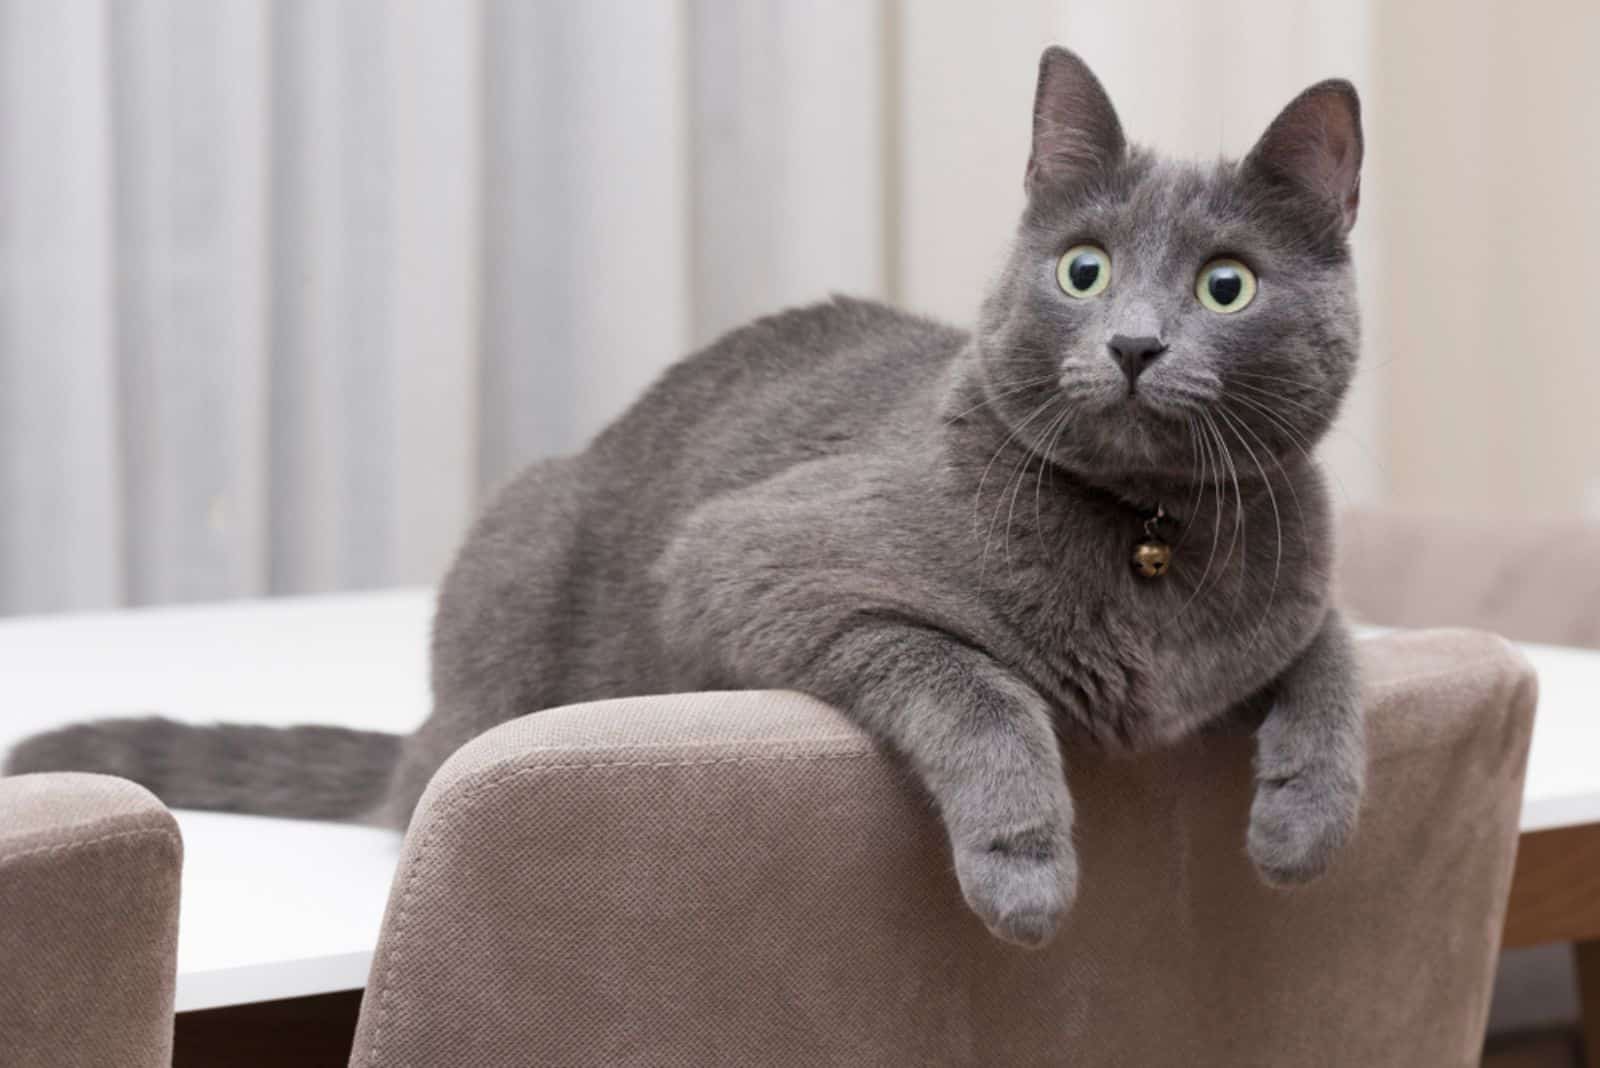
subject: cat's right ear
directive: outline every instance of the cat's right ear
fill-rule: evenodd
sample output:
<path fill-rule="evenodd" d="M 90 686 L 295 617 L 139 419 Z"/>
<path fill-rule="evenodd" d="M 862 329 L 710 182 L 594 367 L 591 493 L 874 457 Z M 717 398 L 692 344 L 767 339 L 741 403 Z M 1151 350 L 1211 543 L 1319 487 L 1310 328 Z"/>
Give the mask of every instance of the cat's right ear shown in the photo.
<path fill-rule="evenodd" d="M 1030 197 L 1043 190 L 1076 182 L 1120 161 L 1126 152 L 1126 143 L 1119 120 L 1106 93 L 1096 77 L 1079 57 L 1064 48 L 1052 45 L 1041 56 L 1034 108 L 1032 148 L 1025 179 L 1025 189 Z"/>

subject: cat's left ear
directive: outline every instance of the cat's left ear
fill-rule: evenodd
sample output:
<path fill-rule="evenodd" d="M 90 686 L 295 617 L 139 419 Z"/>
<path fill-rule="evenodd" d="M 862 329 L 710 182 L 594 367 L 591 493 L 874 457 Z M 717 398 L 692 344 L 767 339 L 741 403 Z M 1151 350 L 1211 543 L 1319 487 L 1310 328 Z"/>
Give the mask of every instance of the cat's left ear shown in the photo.
<path fill-rule="evenodd" d="M 1322 82 L 1302 92 L 1280 113 L 1245 159 L 1244 168 L 1274 182 L 1285 182 L 1326 201 L 1338 211 L 1344 233 L 1354 225 L 1358 213 L 1363 142 L 1358 93 L 1348 81 L 1335 79 Z"/>

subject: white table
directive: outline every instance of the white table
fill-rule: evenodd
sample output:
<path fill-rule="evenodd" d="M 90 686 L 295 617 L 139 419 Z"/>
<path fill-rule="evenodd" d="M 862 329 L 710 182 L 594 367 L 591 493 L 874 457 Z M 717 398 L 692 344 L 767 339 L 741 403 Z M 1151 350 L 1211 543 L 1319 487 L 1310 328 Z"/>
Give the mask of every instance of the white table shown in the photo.
<path fill-rule="evenodd" d="M 323 723 L 397 731 L 412 730 L 428 713 L 427 647 L 433 599 L 427 590 L 299 598 L 0 622 L 0 679 L 5 679 L 6 709 L 0 716 L 0 749 L 39 729 L 96 716 L 154 713 L 189 722 Z M 359 988 L 365 985 L 401 840 L 395 832 L 356 826 L 178 810 L 184 846 L 176 1009 L 182 1011 Z"/>
<path fill-rule="evenodd" d="M 0 719 L 0 747 L 42 728 L 95 716 L 156 712 L 193 723 L 220 720 L 277 724 L 312 722 L 397 731 L 413 729 L 427 715 L 427 636 L 432 607 L 430 592 L 419 590 L 144 610 L 102 615 L 0 621 L 0 678 L 5 679 L 7 710 Z M 379 829 L 179 810 L 185 849 L 176 1006 L 181 1011 L 352 989 L 364 986 L 398 853 L 399 835 Z M 1600 653 L 1523 645 L 1540 674 L 1541 699 L 1522 814 L 1524 832 L 1600 823 L 1600 717 L 1593 714 L 1600 687 Z"/>

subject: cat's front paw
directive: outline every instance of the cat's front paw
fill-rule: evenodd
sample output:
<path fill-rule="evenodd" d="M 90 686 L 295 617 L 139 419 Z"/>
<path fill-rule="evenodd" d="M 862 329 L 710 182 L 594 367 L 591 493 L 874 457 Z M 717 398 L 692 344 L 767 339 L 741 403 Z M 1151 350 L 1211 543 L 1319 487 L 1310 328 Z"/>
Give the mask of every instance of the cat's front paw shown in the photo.
<path fill-rule="evenodd" d="M 1247 846 L 1253 863 L 1267 883 L 1281 886 L 1305 883 L 1322 876 L 1354 828 L 1361 798 L 1361 776 L 1343 772 L 1331 765 L 1317 764 L 1284 777 L 1259 778 L 1251 810 Z"/>
<path fill-rule="evenodd" d="M 1068 834 L 1039 831 L 1000 835 L 978 845 L 958 849 L 955 858 L 958 878 L 967 903 L 997 938 L 1027 948 L 1040 948 L 1052 939 L 1062 916 L 1070 907 L 1076 895 L 1077 859 Z"/>

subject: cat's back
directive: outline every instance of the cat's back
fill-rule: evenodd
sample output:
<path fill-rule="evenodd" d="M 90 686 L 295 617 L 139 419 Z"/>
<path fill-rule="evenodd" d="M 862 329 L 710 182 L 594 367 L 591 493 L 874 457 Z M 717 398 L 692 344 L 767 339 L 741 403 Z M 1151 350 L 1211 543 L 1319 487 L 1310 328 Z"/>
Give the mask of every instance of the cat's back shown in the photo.
<path fill-rule="evenodd" d="M 966 332 L 871 301 L 838 297 L 768 316 L 731 332 L 670 368 L 635 404 L 599 436 L 582 457 L 586 479 L 611 504 L 621 494 L 634 512 L 643 508 L 679 513 L 714 495 L 766 479 L 801 462 L 870 448 L 913 410 L 936 404 L 939 378 L 968 340 Z"/>
<path fill-rule="evenodd" d="M 767 479 L 809 460 L 880 449 L 884 434 L 918 407 L 936 405 L 940 377 L 967 340 L 965 333 L 873 303 L 838 298 L 757 320 L 674 365 L 581 454 L 537 462 L 504 487 L 477 521 L 442 589 L 434 644 L 435 686 L 444 704 L 525 711 L 596 697 L 659 691 L 669 680 L 655 632 L 653 563 L 690 513 L 715 497 Z M 506 681 L 515 694 L 484 694 L 485 679 Z"/>

